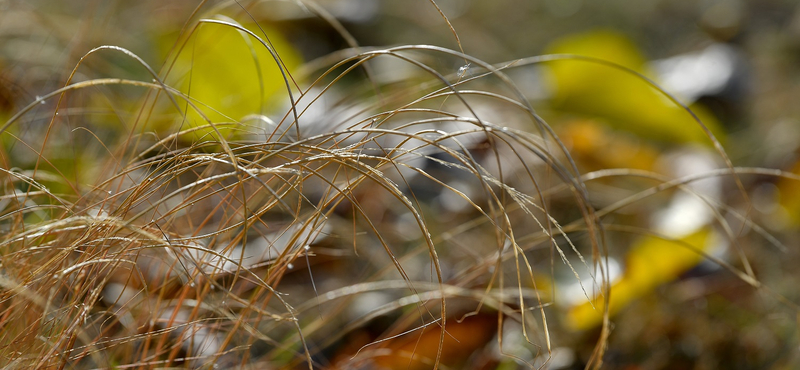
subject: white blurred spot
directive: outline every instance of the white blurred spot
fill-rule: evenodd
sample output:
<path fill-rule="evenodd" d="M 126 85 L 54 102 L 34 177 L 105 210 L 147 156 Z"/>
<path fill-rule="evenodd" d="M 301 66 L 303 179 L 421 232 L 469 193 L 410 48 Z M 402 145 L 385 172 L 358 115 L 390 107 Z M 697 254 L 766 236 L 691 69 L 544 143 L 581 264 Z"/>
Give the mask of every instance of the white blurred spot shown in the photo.
<path fill-rule="evenodd" d="M 653 62 L 652 66 L 660 78 L 661 85 L 666 91 L 676 94 L 689 103 L 693 102 L 703 95 L 711 95 L 719 93 L 725 88 L 734 75 L 737 57 L 734 49 L 730 45 L 714 44 L 699 52 L 677 56 Z"/>
<path fill-rule="evenodd" d="M 222 271 L 233 272 L 237 270 L 239 266 L 246 268 L 276 258 L 286 249 L 302 248 L 306 250 L 310 249 L 310 245 L 327 237 L 330 227 L 326 222 L 319 222 L 317 226 L 309 225 L 304 228 L 302 224 L 290 226 L 283 230 L 261 237 L 248 239 L 246 246 L 238 245 L 233 248 L 226 248 L 222 247 L 214 253 L 202 251 L 205 247 L 195 242 L 195 248 L 188 249 L 186 253 L 199 262 L 206 273 L 218 272 Z"/>
<path fill-rule="evenodd" d="M 407 212 L 398 217 L 398 219 L 395 223 L 395 229 L 399 237 L 407 241 L 410 241 L 419 239 L 423 236 L 419 224 L 414 216 L 411 212 Z"/>
<path fill-rule="evenodd" d="M 380 307 L 392 301 L 392 297 L 388 294 L 380 292 L 367 292 L 365 293 L 356 295 L 350 305 L 350 309 L 346 310 L 349 321 L 355 321 L 368 315 Z"/>
<path fill-rule="evenodd" d="M 470 203 L 459 194 L 449 189 L 443 189 L 439 197 L 439 201 L 442 206 L 447 212 L 454 213 L 461 212 L 470 207 Z M 474 191 L 469 185 L 461 181 L 456 180 L 451 182 L 450 186 L 461 192 L 467 197 L 471 199 L 473 196 Z"/>
<path fill-rule="evenodd" d="M 557 289 L 560 293 L 558 300 L 559 304 L 567 306 L 574 306 L 587 301 L 586 293 L 590 294 L 590 298 L 595 298 L 592 294 L 598 290 L 593 288 L 600 283 L 599 269 L 591 272 L 591 276 L 585 265 L 581 263 L 571 263 L 581 277 L 581 281 L 575 280 L 574 275 L 570 275 L 569 279 L 565 287 Z M 608 281 L 612 284 L 622 277 L 622 269 L 620 263 L 615 259 L 609 256 L 607 273 Z M 592 275 L 594 275 L 596 282 L 592 280 Z"/>
<path fill-rule="evenodd" d="M 679 190 L 673 198 L 668 207 L 657 212 L 654 216 L 654 231 L 670 237 L 680 238 L 698 230 L 712 221 L 714 216 L 710 205 L 700 197 L 713 201 L 720 199 L 722 188 L 722 181 L 720 177 L 714 176 L 690 182 L 685 185 L 689 192 Z M 719 168 L 716 158 L 711 152 L 702 148 L 684 148 L 679 151 L 663 156 L 660 160 L 662 167 L 666 167 L 666 171 L 676 179 L 707 173 Z"/>

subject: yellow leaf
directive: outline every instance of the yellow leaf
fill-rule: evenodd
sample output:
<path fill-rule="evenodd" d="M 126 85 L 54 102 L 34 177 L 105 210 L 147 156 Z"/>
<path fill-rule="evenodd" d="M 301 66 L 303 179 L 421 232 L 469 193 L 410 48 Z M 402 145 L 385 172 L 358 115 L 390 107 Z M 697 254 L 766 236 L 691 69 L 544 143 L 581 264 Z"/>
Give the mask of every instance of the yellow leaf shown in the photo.
<path fill-rule="evenodd" d="M 800 224 L 800 184 L 797 180 L 783 177 L 781 177 L 777 183 L 780 197 L 779 198 L 779 203 L 786 211 L 787 221 L 790 221 L 794 225 Z M 796 175 L 800 174 L 800 162 L 796 162 L 790 172 Z"/>
<path fill-rule="evenodd" d="M 626 268 L 623 276 L 617 282 L 613 283 L 610 290 L 609 313 L 613 315 L 636 299 L 650 292 L 658 286 L 667 282 L 672 281 L 702 261 L 704 257 L 701 253 L 706 251 L 711 244 L 709 241 L 712 231 L 707 227 L 676 241 L 652 237 L 644 237 L 637 244 L 633 246 L 626 259 Z M 567 322 L 570 327 L 580 330 L 589 329 L 599 324 L 602 320 L 602 309 L 605 298 L 601 297 L 593 301 L 594 307 L 588 301 L 571 308 L 567 313 Z"/>
<path fill-rule="evenodd" d="M 615 128 L 628 131 L 651 140 L 676 143 L 697 142 L 710 143 L 705 133 L 687 112 L 639 77 L 618 68 L 578 59 L 566 59 L 549 63 L 549 84 L 554 92 L 550 104 L 557 110 L 602 119 Z M 605 60 L 631 69 L 653 79 L 645 67 L 645 59 L 631 41 L 621 34 L 608 31 L 595 31 L 589 33 L 571 36 L 558 40 L 547 49 L 547 54 L 572 54 Z M 692 109 L 706 126 L 719 138 L 719 122 L 702 106 L 693 106 Z"/>
<path fill-rule="evenodd" d="M 243 117 L 253 114 L 265 114 L 270 106 L 275 107 L 277 98 L 287 96 L 287 87 L 278 62 L 261 42 L 249 35 L 235 28 L 219 24 L 202 24 L 189 41 L 175 62 L 175 66 L 170 76 L 178 81 L 174 83 L 181 91 L 196 100 L 195 104 L 199 111 L 189 108 L 182 129 L 207 125 L 207 119 L 214 123 L 241 121 Z M 262 26 L 267 34 L 276 54 L 280 56 L 281 64 L 288 69 L 287 74 L 302 62 L 299 53 L 275 30 Z M 260 29 L 254 24 L 243 25 L 265 41 L 266 40 Z M 214 131 L 209 127 L 195 133 L 200 136 Z M 224 137 L 230 133 L 230 129 L 222 129 Z"/>

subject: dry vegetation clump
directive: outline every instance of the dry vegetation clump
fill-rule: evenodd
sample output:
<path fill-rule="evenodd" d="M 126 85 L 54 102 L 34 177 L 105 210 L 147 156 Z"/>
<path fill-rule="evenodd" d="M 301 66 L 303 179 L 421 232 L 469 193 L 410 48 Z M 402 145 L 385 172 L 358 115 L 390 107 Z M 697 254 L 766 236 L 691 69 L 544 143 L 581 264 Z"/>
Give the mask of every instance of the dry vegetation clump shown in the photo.
<path fill-rule="evenodd" d="M 721 169 L 671 178 L 639 169 L 602 169 L 589 173 L 506 73 L 569 57 L 555 55 L 491 64 L 457 50 L 424 45 L 371 48 L 353 47 L 306 63 L 278 51 L 276 34 L 257 25 L 257 11 L 227 2 L 189 19 L 161 66 L 121 46 L 98 46 L 81 55 L 62 87 L 21 102 L 2 124 L 0 219 L 0 363 L 7 368 L 243 368 L 386 369 L 547 367 L 560 360 L 566 346 L 576 346 L 574 366 L 601 367 L 612 326 L 609 317 L 623 309 L 609 302 L 610 277 L 609 254 L 623 260 L 634 237 L 649 236 L 686 251 L 698 261 L 659 264 L 663 257 L 627 260 L 671 275 L 631 289 L 651 289 L 708 257 L 749 291 L 761 291 L 772 300 L 781 295 L 761 286 L 739 241 L 744 228 L 783 246 L 748 217 L 746 185 L 740 175 L 793 176 L 779 171 L 734 168 L 714 135 L 708 136 Z M 639 217 L 654 205 L 667 208 L 675 192 L 701 199 L 719 236 L 742 252 L 734 258 L 720 257 L 688 240 L 647 229 Z M 204 41 L 214 32 L 228 32 L 251 59 L 236 61 L 242 72 L 201 69 Z M 577 301 L 584 299 L 595 317 L 584 319 L 559 299 L 560 278 L 579 284 Z M 723 179 L 736 206 L 692 186 L 705 178 Z M 242 95 L 213 96 L 215 77 L 235 79 L 241 72 L 250 78 L 240 82 Z M 583 57 L 581 61 L 626 70 L 610 63 Z M 310 6 L 306 10 L 327 18 L 323 8 Z M 252 101 L 257 109 L 241 109 Z"/>

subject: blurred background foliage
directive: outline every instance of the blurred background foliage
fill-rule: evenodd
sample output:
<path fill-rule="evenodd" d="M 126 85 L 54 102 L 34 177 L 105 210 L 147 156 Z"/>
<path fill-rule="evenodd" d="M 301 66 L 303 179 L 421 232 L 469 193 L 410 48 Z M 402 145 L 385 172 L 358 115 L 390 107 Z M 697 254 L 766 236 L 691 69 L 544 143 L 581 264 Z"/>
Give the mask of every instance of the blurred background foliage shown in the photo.
<path fill-rule="evenodd" d="M 508 74 L 545 120 L 556 130 L 582 173 L 612 169 L 638 170 L 673 179 L 726 167 L 722 156 L 691 115 L 630 70 L 652 80 L 689 107 L 722 145 L 733 166 L 777 169 L 800 175 L 800 4 L 790 0 L 659 0 L 594 2 L 581 0 L 440 0 L 436 2 L 455 28 L 460 45 L 434 6 L 427 0 L 321 0 L 317 2 L 269 1 L 237 3 L 210 1 L 193 14 L 198 1 L 32 1 L 0 0 L 0 124 L 32 102 L 32 110 L 2 134 L 3 168 L 36 172 L 52 192 L 79 199 L 85 186 L 104 178 L 106 146 L 128 136 L 151 143 L 174 132 L 204 125 L 206 119 L 220 125 L 219 133 L 230 140 L 268 132 L 259 123 L 275 124 L 288 110 L 287 90 L 313 82 L 315 63 L 357 42 L 362 48 L 428 44 L 459 50 L 492 64 L 545 54 L 571 54 L 611 61 L 629 70 L 567 57 L 508 69 Z M 605 218 L 611 260 L 613 329 L 605 358 L 606 369 L 792 369 L 800 365 L 797 314 L 791 307 L 706 258 L 700 252 L 752 274 L 789 302 L 799 303 L 797 264 L 800 216 L 800 182 L 765 174 L 740 174 L 746 198 L 730 177 L 686 185 L 706 199 L 689 199 L 668 188 L 649 200 L 630 204 Z M 100 45 L 116 45 L 134 52 L 161 75 L 170 70 L 166 83 L 193 97 L 201 112 L 179 117 L 168 99 L 159 99 L 149 111 L 139 109 L 151 96 L 132 86 L 94 86 L 61 102 L 58 117 L 51 116 L 58 98 L 38 99 L 62 86 L 83 54 Z M 552 306 L 555 349 L 549 368 L 583 368 L 598 337 L 600 318 L 570 271 L 550 273 L 548 260 L 537 264 L 537 280 Z M 446 365 L 468 368 L 516 368 L 516 362 L 496 357 L 488 344 L 498 330 L 492 316 L 482 314 L 450 328 L 456 352 L 444 352 Z M 75 82 L 95 78 L 124 78 L 152 82 L 153 76 L 131 58 L 102 50 L 76 68 Z M 599 209 L 654 185 L 653 179 L 609 176 L 591 182 L 592 200 Z M 375 322 L 350 331 L 324 353 L 332 365 L 350 358 L 392 324 Z M 415 343 L 400 339 L 379 344 L 395 351 L 377 361 L 389 369 L 427 368 L 424 362 L 409 362 L 403 351 L 428 351 L 439 342 L 436 329 Z M 376 58 L 373 78 L 380 86 L 419 86 L 426 80 L 419 70 Z M 426 200 L 420 189 L 424 212 L 441 218 L 443 230 L 463 222 L 456 201 L 437 194 Z M 270 52 L 236 30 L 204 22 L 188 37 L 200 14 L 243 26 L 254 33 L 267 36 L 284 69 L 297 77 L 282 76 Z M 323 280 L 351 272 L 348 263 L 320 256 L 314 278 Z M 431 59 L 437 69 L 472 77 L 479 68 L 456 57 Z M 363 92 L 367 73 L 342 82 L 353 90 L 330 91 L 324 97 L 332 100 L 375 95 Z M 715 215 L 703 209 L 702 202 L 718 202 L 747 216 L 763 233 L 729 214 Z M 715 222 L 717 215 L 733 225 L 734 243 L 727 242 Z M 558 219 L 570 218 L 573 211 L 554 200 L 551 206 Z M 369 208 L 372 213 L 404 226 L 398 215 Z M 307 113 L 312 118 L 335 116 L 336 104 L 329 111 Z M 218 134 L 203 127 L 195 133 L 197 140 Z M 305 278 L 288 275 L 285 286 L 301 285 Z M 591 278 L 581 269 L 584 285 L 591 292 Z M 309 133 L 328 128 L 307 126 Z M 381 198 L 367 207 L 380 207 Z"/>

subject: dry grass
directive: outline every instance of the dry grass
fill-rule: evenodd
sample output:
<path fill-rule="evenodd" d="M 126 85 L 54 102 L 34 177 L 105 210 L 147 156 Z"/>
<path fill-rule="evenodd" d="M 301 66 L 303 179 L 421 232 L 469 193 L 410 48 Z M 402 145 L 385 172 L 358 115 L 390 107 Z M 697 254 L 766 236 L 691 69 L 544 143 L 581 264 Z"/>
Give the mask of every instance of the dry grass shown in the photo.
<path fill-rule="evenodd" d="M 235 2 L 190 18 L 163 67 L 155 67 L 121 46 L 96 47 L 82 56 L 62 88 L 31 101 L 2 125 L 0 221 L 0 287 L 0 362 L 7 368 L 376 368 L 457 368 L 465 357 L 449 348 L 473 351 L 470 367 L 510 364 L 545 368 L 555 349 L 570 341 L 549 277 L 593 271 L 592 278 L 581 281 L 585 296 L 609 295 L 607 255 L 624 253 L 621 234 L 648 235 L 639 223 L 613 217 L 621 208 L 655 204 L 674 191 L 696 194 L 690 183 L 705 177 L 724 178 L 739 205 L 704 198 L 722 234 L 735 246 L 745 227 L 783 246 L 750 220 L 746 185 L 738 177 L 753 174 L 797 179 L 792 174 L 764 169 L 734 168 L 720 144 L 710 136 L 725 167 L 713 172 L 673 179 L 650 172 L 626 169 L 582 173 L 566 147 L 505 72 L 571 56 L 546 56 L 493 65 L 459 51 L 422 45 L 387 48 L 351 48 L 305 64 L 298 70 L 285 69 L 266 34 L 213 14 L 238 10 Z M 176 84 L 187 76 L 173 76 L 171 63 L 192 50 L 187 46 L 199 29 L 236 28 L 254 49 L 268 49 L 275 60 L 261 61 L 281 68 L 281 94 L 273 98 L 277 113 L 192 122 L 190 113 L 203 118 L 210 109 Z M 745 252 L 731 259 L 707 255 L 750 286 L 780 300 L 756 278 Z M 606 315 L 592 338 L 594 349 L 583 361 L 587 369 L 601 366 L 611 327 L 604 299 L 595 308 Z M 93 77 L 92 67 L 110 60 L 125 60 L 138 77 Z M 473 335 L 486 337 L 473 344 L 458 335 L 462 318 Z M 245 22 L 249 13 L 237 12 Z"/>

